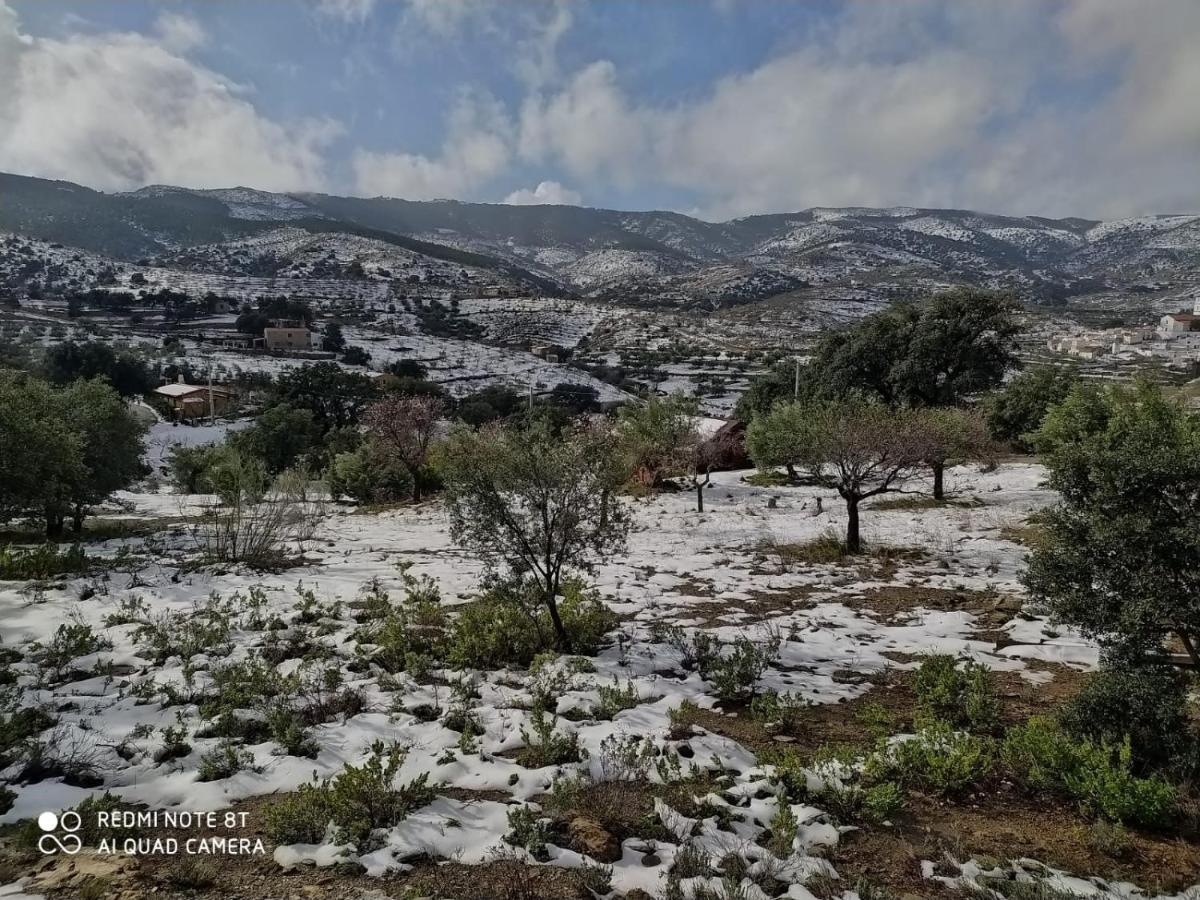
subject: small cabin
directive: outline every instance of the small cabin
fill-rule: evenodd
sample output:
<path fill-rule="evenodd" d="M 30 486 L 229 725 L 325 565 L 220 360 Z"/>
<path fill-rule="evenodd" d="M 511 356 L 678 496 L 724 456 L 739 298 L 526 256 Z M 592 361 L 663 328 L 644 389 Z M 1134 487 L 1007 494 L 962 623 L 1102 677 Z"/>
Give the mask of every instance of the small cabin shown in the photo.
<path fill-rule="evenodd" d="M 230 409 L 234 404 L 237 395 L 231 390 L 222 386 L 194 385 L 183 383 L 174 383 L 160 386 L 154 390 L 154 394 L 169 407 L 177 421 L 192 421 L 214 415 L 219 415 Z"/>

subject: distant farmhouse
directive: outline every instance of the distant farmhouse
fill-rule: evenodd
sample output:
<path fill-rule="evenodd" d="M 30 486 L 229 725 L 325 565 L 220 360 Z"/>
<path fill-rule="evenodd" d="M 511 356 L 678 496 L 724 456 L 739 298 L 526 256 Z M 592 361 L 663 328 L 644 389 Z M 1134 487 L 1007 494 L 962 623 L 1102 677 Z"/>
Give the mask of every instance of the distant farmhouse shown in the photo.
<path fill-rule="evenodd" d="M 193 421 L 213 415 L 219 415 L 233 406 L 236 396 L 232 390 L 221 386 L 193 385 L 180 382 L 160 386 L 154 390 L 154 394 L 163 400 L 170 409 L 177 421 Z"/>
<path fill-rule="evenodd" d="M 267 351 L 308 351 L 314 348 L 313 334 L 310 329 L 299 322 L 287 322 L 279 321 L 265 328 L 263 332 L 263 337 Z"/>
<path fill-rule="evenodd" d="M 1197 301 L 1197 310 L 1192 312 L 1181 312 L 1164 315 L 1160 320 L 1158 332 L 1164 336 L 1194 332 L 1200 332 L 1200 301 Z"/>

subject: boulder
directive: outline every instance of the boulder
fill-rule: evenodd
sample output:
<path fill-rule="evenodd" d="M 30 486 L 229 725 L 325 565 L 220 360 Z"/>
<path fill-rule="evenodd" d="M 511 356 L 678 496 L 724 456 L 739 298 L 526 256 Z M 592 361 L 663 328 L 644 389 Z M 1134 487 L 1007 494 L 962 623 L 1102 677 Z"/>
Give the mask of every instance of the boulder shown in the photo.
<path fill-rule="evenodd" d="M 614 862 L 620 859 L 622 854 L 620 845 L 614 836 L 595 820 L 582 816 L 577 816 L 568 823 L 568 830 L 574 849 L 601 862 Z"/>

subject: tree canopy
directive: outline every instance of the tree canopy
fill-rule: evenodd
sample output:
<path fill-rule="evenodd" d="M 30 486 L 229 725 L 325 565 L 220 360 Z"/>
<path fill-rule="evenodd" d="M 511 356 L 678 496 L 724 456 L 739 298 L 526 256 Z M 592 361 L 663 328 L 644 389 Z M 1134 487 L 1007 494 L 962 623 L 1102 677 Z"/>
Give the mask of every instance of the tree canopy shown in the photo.
<path fill-rule="evenodd" d="M 1031 435 L 1037 431 L 1050 408 L 1063 401 L 1079 380 L 1078 371 L 1073 367 L 1043 365 L 1033 367 L 1020 373 L 1002 388 L 989 395 L 983 405 L 988 429 L 994 440 L 1006 442 L 1017 449 L 1026 452 L 1032 452 Z"/>
<path fill-rule="evenodd" d="M 1175 636 L 1196 665 L 1200 665 L 1200 444 L 1200 420 L 1156 386 L 1143 382 L 1131 387 L 1078 385 L 1047 416 L 1032 440 L 1050 471 L 1049 485 L 1061 493 L 1061 501 L 1042 516 L 1044 534 L 1031 555 L 1026 581 L 1032 596 L 1046 604 L 1055 618 L 1079 628 L 1120 658 L 1136 659 L 1163 651 L 1168 637 Z"/>
<path fill-rule="evenodd" d="M 446 485 L 446 505 L 454 538 L 480 551 L 491 568 L 536 584 L 552 621 L 561 651 L 569 652 L 571 643 L 556 606 L 564 576 L 572 569 L 588 569 L 597 557 L 622 547 L 629 523 L 624 507 L 614 500 L 613 442 L 608 434 L 586 429 L 562 437 L 542 422 L 522 428 L 489 427 L 476 432 L 463 425 L 454 431 L 441 452 L 441 466 Z"/>
<path fill-rule="evenodd" d="M 358 424 L 361 412 L 370 403 L 380 397 L 380 390 L 371 377 L 360 373 L 349 372 L 332 362 L 321 362 L 294 369 L 280 376 L 274 388 L 275 402 L 288 404 L 297 409 L 307 409 L 312 413 L 314 421 L 323 434 L 329 430 Z"/>
<path fill-rule="evenodd" d="M 856 390 L 876 397 L 891 406 L 955 406 L 968 396 L 996 387 L 1016 361 L 1013 338 L 1019 331 L 1015 316 L 1019 306 L 1006 294 L 962 288 L 935 296 L 923 303 L 899 303 L 866 318 L 845 331 L 832 333 L 821 342 L 807 370 L 820 396 L 841 396 Z"/>
<path fill-rule="evenodd" d="M 928 436 L 916 412 L 892 409 L 880 403 L 852 399 L 778 406 L 751 425 L 750 452 L 760 468 L 778 464 L 776 460 L 794 459 L 818 483 L 837 491 L 847 508 L 846 551 L 854 554 L 861 550 L 859 511 L 861 500 L 900 489 L 900 483 L 923 466 L 930 450 Z"/>
<path fill-rule="evenodd" d="M 122 396 L 131 396 L 145 393 L 154 387 L 154 379 L 147 365 L 134 354 L 127 352 L 117 352 L 108 344 L 98 341 L 88 341 L 81 343 L 68 340 L 50 347 L 46 354 L 45 367 L 47 379 L 57 385 L 65 385 L 78 380 L 104 378 Z"/>
<path fill-rule="evenodd" d="M 655 486 L 665 479 L 695 472 L 695 453 L 699 438 L 697 427 L 698 408 L 695 399 L 682 394 L 675 394 L 665 397 L 652 396 L 642 404 L 630 404 L 619 410 L 618 433 L 631 470 L 638 480 L 649 486 Z"/>
<path fill-rule="evenodd" d="M 431 480 L 427 465 L 430 448 L 440 423 L 445 414 L 445 406 L 439 397 L 390 395 L 368 406 L 364 414 L 364 423 L 376 446 L 406 470 L 411 480 L 413 502 L 420 501 L 424 485 Z"/>
<path fill-rule="evenodd" d="M 0 373 L 0 517 L 7 519 L 17 516 L 38 516 L 44 520 L 48 535 L 60 534 L 69 516 L 78 532 L 90 508 L 134 481 L 143 469 L 141 461 L 143 426 L 133 417 L 117 393 L 102 380 L 79 381 L 63 389 L 56 389 L 41 380 L 11 373 Z"/>
<path fill-rule="evenodd" d="M 1020 307 L 1006 294 L 961 287 L 920 302 L 901 302 L 864 318 L 848 328 L 828 334 L 818 344 L 808 362 L 797 370 L 795 360 L 782 360 L 752 382 L 737 410 L 744 419 L 768 410 L 776 403 L 788 400 L 840 400 L 857 394 L 896 407 L 954 406 L 1001 383 L 1006 372 L 1016 365 L 1014 338 L 1019 330 L 1015 315 Z"/>

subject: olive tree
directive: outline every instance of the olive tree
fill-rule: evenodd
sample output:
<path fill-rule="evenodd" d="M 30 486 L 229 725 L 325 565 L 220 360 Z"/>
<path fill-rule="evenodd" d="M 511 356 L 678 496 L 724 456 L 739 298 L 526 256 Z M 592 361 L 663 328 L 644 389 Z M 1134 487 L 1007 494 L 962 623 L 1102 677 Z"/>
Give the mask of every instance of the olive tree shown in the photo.
<path fill-rule="evenodd" d="M 1174 636 L 1195 665 L 1200 667 L 1200 420 L 1154 384 L 1140 383 L 1133 387 L 1077 385 L 1063 402 L 1049 412 L 1032 440 L 1050 471 L 1049 484 L 1061 494 L 1061 501 L 1043 515 L 1044 535 L 1032 553 L 1025 581 L 1033 598 L 1044 603 L 1056 620 L 1075 626 L 1122 659 L 1137 660 L 1160 653 Z"/>
<path fill-rule="evenodd" d="M 1078 371 L 1074 366 L 1041 365 L 1033 367 L 1017 375 L 1000 389 L 986 396 L 983 405 L 988 430 L 994 440 L 1006 442 L 1022 452 L 1032 452 L 1031 436 L 1040 426 L 1049 409 L 1064 400 L 1071 390 L 1081 380 Z"/>
<path fill-rule="evenodd" d="M 681 482 L 695 492 L 697 512 L 704 512 L 703 491 L 711 482 L 711 473 L 720 451 L 700 430 L 698 405 L 695 399 L 681 394 L 666 397 L 652 397 L 644 403 L 623 408 L 619 416 L 618 433 L 630 471 L 644 484 L 656 486 L 669 479 Z"/>
<path fill-rule="evenodd" d="M 618 433 L 632 471 L 637 479 L 648 486 L 658 486 L 665 480 L 685 472 L 691 467 L 700 438 L 697 428 L 698 409 L 695 399 L 681 394 L 675 394 L 665 397 L 652 396 L 644 402 L 625 406 L 619 412 Z"/>
<path fill-rule="evenodd" d="M 588 569 L 598 557 L 623 547 L 628 527 L 628 513 L 613 497 L 621 468 L 613 463 L 616 450 L 611 434 L 595 430 L 581 430 L 558 436 L 545 423 L 536 422 L 524 428 L 485 427 L 477 433 L 464 426 L 454 430 L 440 450 L 439 457 L 446 488 L 445 500 L 453 538 L 479 551 L 491 570 L 534 581 L 549 614 L 561 651 L 570 652 L 572 641 L 560 618 L 557 601 L 566 574 L 572 569 Z"/>
<path fill-rule="evenodd" d="M 78 533 L 90 508 L 133 482 L 142 473 L 143 426 L 134 418 L 116 391 L 101 379 L 77 381 L 63 389 L 55 389 L 38 379 L 17 375 L 0 377 L 0 517 L 37 516 L 43 519 L 48 537 L 62 534 L 68 517 Z"/>
<path fill-rule="evenodd" d="M 807 451 L 805 427 L 805 418 L 806 405 L 798 402 L 778 404 L 754 417 L 747 429 L 746 438 L 747 449 L 751 458 L 759 469 L 783 467 L 791 481 L 795 482 L 798 478 L 797 467 L 804 463 Z"/>

